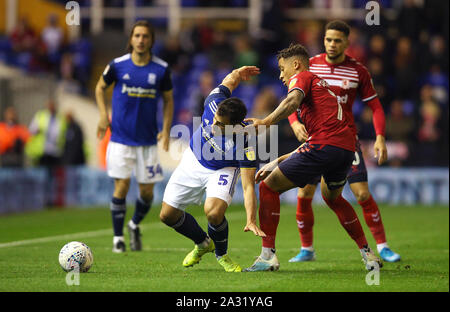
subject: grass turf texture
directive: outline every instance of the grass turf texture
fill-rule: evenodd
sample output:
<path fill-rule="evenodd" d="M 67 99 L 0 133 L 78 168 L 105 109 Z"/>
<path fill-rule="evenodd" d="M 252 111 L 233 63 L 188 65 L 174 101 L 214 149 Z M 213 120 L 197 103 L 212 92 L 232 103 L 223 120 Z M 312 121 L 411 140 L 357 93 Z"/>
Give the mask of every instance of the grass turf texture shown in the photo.
<path fill-rule="evenodd" d="M 368 286 L 365 281 L 367 272 L 364 268 L 358 248 L 341 227 L 334 213 L 324 206 L 315 206 L 315 237 L 316 261 L 304 263 L 288 263 L 289 259 L 298 253 L 299 235 L 296 227 L 294 206 L 283 205 L 277 239 L 277 254 L 281 264 L 279 272 L 225 273 L 212 254 L 206 254 L 200 263 L 191 268 L 184 268 L 181 264 L 185 256 L 193 247 L 193 243 L 159 221 L 159 208 L 154 206 L 142 224 L 143 252 L 129 252 L 128 237 L 125 229 L 127 252 L 123 254 L 112 254 L 112 235 L 110 211 L 105 208 L 51 210 L 0 217 L 0 291 L 91 291 L 210 292 L 259 292 L 350 291 L 376 292 L 405 291 L 449 291 L 449 206 L 380 206 L 388 241 L 393 249 L 401 254 L 403 261 L 395 263 L 385 263 L 380 273 L 380 285 Z M 229 255 L 244 268 L 249 266 L 260 252 L 261 240 L 249 232 L 244 233 L 245 215 L 243 207 L 234 205 L 226 212 L 230 227 L 229 246 Z M 79 286 L 66 286 L 66 273 L 59 267 L 58 256 L 60 248 L 66 243 L 75 240 L 85 242 L 93 250 L 94 264 L 88 273 L 81 274 Z M 201 208 L 191 207 L 187 210 L 196 217 L 202 227 L 206 230 L 206 219 Z M 370 245 L 375 249 L 375 243 L 365 223 L 359 206 L 355 205 Z M 131 218 L 134 208 L 128 206 L 127 219 Z"/>

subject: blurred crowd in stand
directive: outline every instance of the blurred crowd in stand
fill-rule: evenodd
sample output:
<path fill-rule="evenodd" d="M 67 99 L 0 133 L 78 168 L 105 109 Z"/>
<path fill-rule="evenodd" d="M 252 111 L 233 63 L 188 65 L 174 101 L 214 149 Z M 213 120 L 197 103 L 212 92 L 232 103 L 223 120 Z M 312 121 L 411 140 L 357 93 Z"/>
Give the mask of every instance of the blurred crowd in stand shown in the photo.
<path fill-rule="evenodd" d="M 385 0 L 378 2 L 382 5 L 380 26 L 368 26 L 364 20 L 347 20 L 352 27 L 347 54 L 356 58 L 368 68 L 386 114 L 386 138 L 388 142 L 389 162 L 386 166 L 448 166 L 449 67 L 448 40 L 448 1 Z M 245 100 L 248 110 L 248 116 L 261 117 L 271 112 L 286 95 L 286 89 L 278 79 L 279 74 L 276 53 L 293 42 L 299 42 L 306 46 L 312 56 L 323 51 L 324 26 L 328 20 L 292 20 L 285 15 L 290 9 L 306 7 L 328 7 L 333 1 L 306 1 L 287 0 L 283 1 L 265 1 L 260 32 L 250 35 L 246 29 L 238 31 L 231 29 L 230 24 L 200 18 L 192 21 L 184 20 L 181 32 L 175 36 L 167 35 L 167 20 L 156 19 L 151 21 L 157 29 L 157 39 L 152 51 L 171 65 L 174 88 L 175 110 L 174 123 L 181 123 L 192 127 L 192 117 L 202 115 L 204 98 L 224 77 L 231 69 L 244 65 L 258 65 L 261 69 L 261 75 L 241 85 L 233 94 Z M 0 59 L 30 72 L 51 71 L 70 85 L 74 92 L 87 93 L 86 86 L 91 74 L 91 46 L 87 38 L 71 43 L 66 43 L 55 17 L 49 17 L 48 25 L 41 34 L 34 33 L 25 20 L 21 20 L 16 29 L 9 35 L 8 42 L 0 41 Z M 58 154 L 57 161 L 67 162 L 82 161 L 76 156 L 64 157 L 64 153 L 75 153 L 72 146 L 68 146 L 69 137 L 83 135 L 72 117 L 55 115 L 51 101 L 45 110 L 50 116 L 46 129 L 42 130 L 40 121 L 35 119 L 27 130 L 25 126 L 17 128 L 15 139 L 8 141 L 9 151 L 15 153 L 23 147 L 24 143 L 40 135 L 53 142 L 45 145 L 40 158 L 34 158 L 35 162 L 45 164 Z M 354 114 L 359 130 L 359 136 L 368 152 L 372 154 L 372 142 L 375 138 L 371 110 L 358 99 L 354 104 Z M 290 151 L 298 145 L 288 122 L 279 123 L 279 154 Z M 182 5 L 186 7 L 198 6 L 229 5 L 229 1 L 219 1 L 181 0 Z M 7 110 L 0 131 L 14 125 L 14 114 Z M 341 1 L 351 8 L 365 8 L 366 0 Z M 137 5 L 150 5 L 159 1 L 137 0 Z M 247 6 L 249 1 L 232 1 L 235 6 Z M 395 18 L 387 17 L 387 9 L 395 12 Z M 123 7 L 123 1 L 109 1 L 114 5 Z M 4 162 L 4 148 L 2 143 L 0 151 Z M 4 54 L 7 48 L 14 52 Z M 111 60 L 105 59 L 104 65 Z M 118 51 L 118 57 L 124 51 Z"/>

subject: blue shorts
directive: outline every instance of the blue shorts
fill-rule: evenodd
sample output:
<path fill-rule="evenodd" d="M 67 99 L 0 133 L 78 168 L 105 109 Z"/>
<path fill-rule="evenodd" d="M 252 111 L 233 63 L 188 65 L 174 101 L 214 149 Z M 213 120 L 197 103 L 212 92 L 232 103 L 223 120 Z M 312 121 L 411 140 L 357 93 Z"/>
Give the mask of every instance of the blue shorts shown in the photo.
<path fill-rule="evenodd" d="M 350 184 L 360 182 L 367 182 L 368 180 L 367 170 L 365 164 L 359 140 L 356 140 L 356 150 L 354 153 L 352 165 L 348 171 L 347 175 L 347 179 Z M 316 184 L 320 183 L 321 177 L 320 175 L 315 178 L 313 182 L 308 184 L 316 185 Z"/>
<path fill-rule="evenodd" d="M 354 152 L 337 147 L 328 145 L 314 145 L 306 143 L 300 147 L 287 159 L 279 164 L 279 168 L 284 175 L 292 182 L 299 187 L 303 187 L 307 184 L 314 184 L 317 178 L 323 176 L 329 189 L 337 189 L 345 185 L 347 178 L 347 174 L 352 164 L 354 157 Z"/>

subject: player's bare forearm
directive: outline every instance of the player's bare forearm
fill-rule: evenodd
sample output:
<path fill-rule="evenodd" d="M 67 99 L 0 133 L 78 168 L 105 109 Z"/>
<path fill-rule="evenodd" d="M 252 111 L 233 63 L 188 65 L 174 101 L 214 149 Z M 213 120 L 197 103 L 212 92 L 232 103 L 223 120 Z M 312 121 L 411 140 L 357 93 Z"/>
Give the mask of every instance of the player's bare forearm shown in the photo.
<path fill-rule="evenodd" d="M 164 102 L 163 110 L 163 129 L 162 129 L 166 134 L 170 134 L 170 129 L 172 124 L 173 118 L 174 107 L 173 92 L 172 90 L 168 91 L 163 92 L 163 104 Z"/>
<path fill-rule="evenodd" d="M 256 222 L 257 201 L 256 197 L 255 188 L 255 178 L 256 168 L 241 168 L 241 176 L 242 184 L 244 199 L 244 206 L 246 210 L 247 218 L 247 223 L 252 222 Z"/>
<path fill-rule="evenodd" d="M 260 69 L 255 66 L 244 66 L 234 70 L 226 76 L 223 80 L 221 84 L 227 87 L 230 91 L 231 92 L 242 82 L 240 81 L 245 81 L 250 80 L 252 76 L 259 74 L 259 70 Z"/>
<path fill-rule="evenodd" d="M 295 91 L 290 92 L 286 98 L 282 101 L 274 111 L 263 120 L 263 122 L 266 126 L 276 124 L 286 118 L 294 112 L 299 106 L 303 99 L 303 93 L 297 90 L 293 90 Z"/>
<path fill-rule="evenodd" d="M 378 136 L 377 134 L 376 140 L 374 144 L 374 157 L 377 158 L 378 158 L 378 165 L 380 165 L 386 162 L 388 156 L 387 149 L 384 136 L 379 134 Z"/>
<path fill-rule="evenodd" d="M 103 118 L 108 118 L 108 115 L 106 101 L 106 90 L 108 86 L 106 84 L 103 79 L 103 77 L 101 77 L 98 82 L 95 89 L 96 102 L 100 112 L 100 117 Z"/>

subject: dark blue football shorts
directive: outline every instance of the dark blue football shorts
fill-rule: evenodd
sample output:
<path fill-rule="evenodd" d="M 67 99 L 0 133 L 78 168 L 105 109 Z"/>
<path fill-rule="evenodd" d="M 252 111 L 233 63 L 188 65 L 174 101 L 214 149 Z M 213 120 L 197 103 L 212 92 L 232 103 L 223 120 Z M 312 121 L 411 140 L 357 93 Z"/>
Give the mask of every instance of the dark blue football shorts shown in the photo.
<path fill-rule="evenodd" d="M 352 164 L 347 174 L 347 179 L 349 184 L 360 182 L 368 182 L 368 177 L 367 170 L 365 164 L 359 140 L 357 140 L 356 147 L 356 151 L 354 152 L 354 156 Z M 307 183 L 315 185 L 321 182 L 321 176 L 317 176 L 312 183 Z"/>
<path fill-rule="evenodd" d="M 306 143 L 301 146 L 288 158 L 279 164 L 279 168 L 284 175 L 292 182 L 299 187 L 303 187 L 307 184 L 316 184 L 317 178 L 323 176 L 330 190 L 337 189 L 345 185 L 348 172 L 352 165 L 354 158 L 354 152 L 330 145 L 314 145 Z"/>

